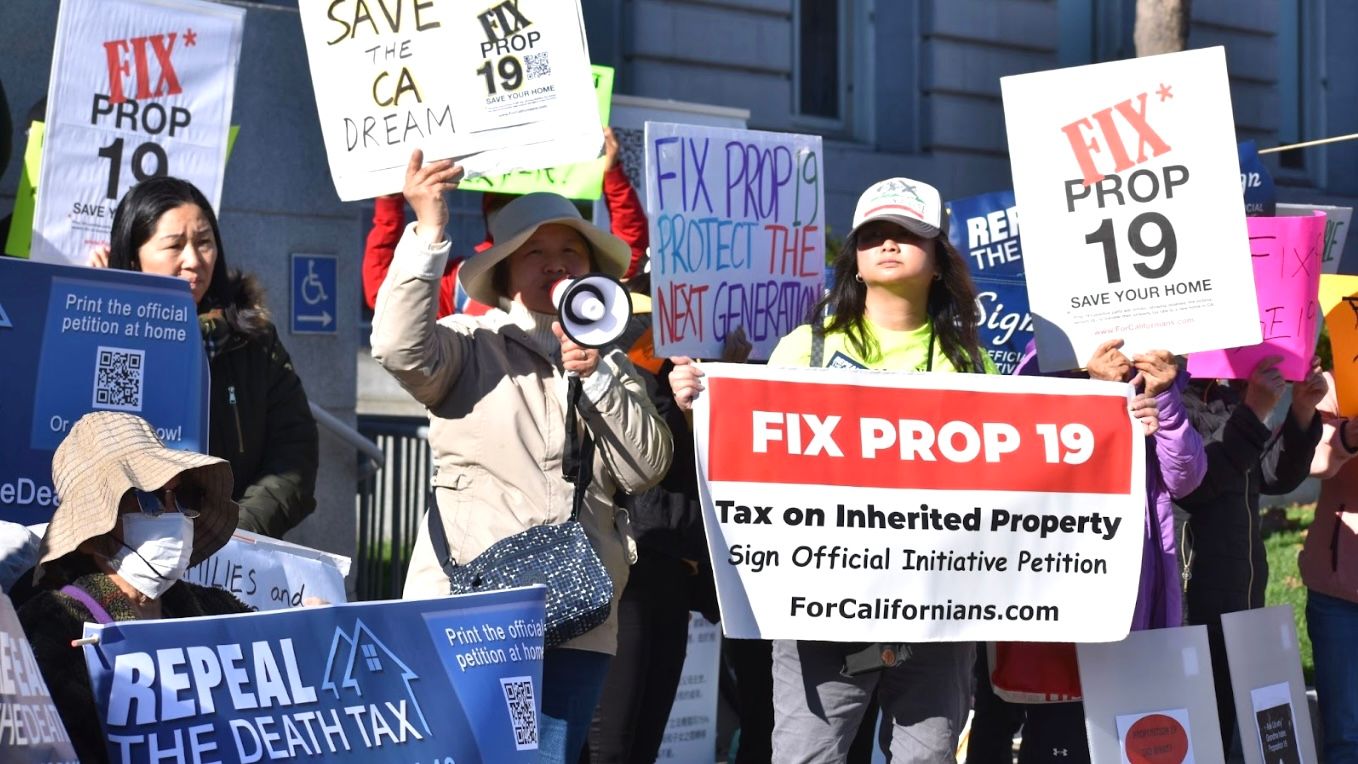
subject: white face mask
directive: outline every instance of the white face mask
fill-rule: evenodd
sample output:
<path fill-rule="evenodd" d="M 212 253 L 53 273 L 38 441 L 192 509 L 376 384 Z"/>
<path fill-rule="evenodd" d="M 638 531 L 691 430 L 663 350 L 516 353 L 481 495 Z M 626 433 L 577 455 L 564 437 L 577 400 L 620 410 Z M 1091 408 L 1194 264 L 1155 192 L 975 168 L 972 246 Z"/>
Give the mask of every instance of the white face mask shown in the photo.
<path fill-rule="evenodd" d="M 157 516 L 131 512 L 122 516 L 123 532 L 123 548 L 109 560 L 115 572 L 138 591 L 152 599 L 157 599 L 184 575 L 189 565 L 193 544 L 193 525 L 191 519 L 178 512 L 166 512 Z"/>

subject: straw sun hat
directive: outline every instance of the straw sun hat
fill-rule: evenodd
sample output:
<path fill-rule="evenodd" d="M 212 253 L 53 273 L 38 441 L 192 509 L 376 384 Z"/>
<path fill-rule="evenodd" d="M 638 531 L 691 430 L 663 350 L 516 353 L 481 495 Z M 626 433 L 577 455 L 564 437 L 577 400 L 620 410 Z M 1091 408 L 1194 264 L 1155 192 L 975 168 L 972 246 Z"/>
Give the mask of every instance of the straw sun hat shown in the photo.
<path fill-rule="evenodd" d="M 156 491 L 181 473 L 200 490 L 199 516 L 193 521 L 193 548 L 190 564 L 196 564 L 224 546 L 237 527 L 239 507 L 230 499 L 233 479 L 229 463 L 213 456 L 167 448 L 146 421 L 132 414 L 104 411 L 86 414 L 76 422 L 54 453 L 52 472 L 54 486 L 60 502 L 41 542 L 40 559 L 34 580 L 41 580 L 45 564 L 76 550 L 82 542 L 108 533 L 116 526 L 121 498 L 130 490 Z"/>
<path fill-rule="evenodd" d="M 490 218 L 489 225 L 493 246 L 468 258 L 460 268 L 458 278 L 467 294 L 476 301 L 492 306 L 497 304 L 500 297 L 492 283 L 495 266 L 518 249 L 543 225 L 558 224 L 569 226 L 579 232 L 589 243 L 593 251 L 595 265 L 602 271 L 620 279 L 630 265 L 631 249 L 622 240 L 584 220 L 574 205 L 566 198 L 552 192 L 537 192 L 518 197 L 506 205 Z"/>

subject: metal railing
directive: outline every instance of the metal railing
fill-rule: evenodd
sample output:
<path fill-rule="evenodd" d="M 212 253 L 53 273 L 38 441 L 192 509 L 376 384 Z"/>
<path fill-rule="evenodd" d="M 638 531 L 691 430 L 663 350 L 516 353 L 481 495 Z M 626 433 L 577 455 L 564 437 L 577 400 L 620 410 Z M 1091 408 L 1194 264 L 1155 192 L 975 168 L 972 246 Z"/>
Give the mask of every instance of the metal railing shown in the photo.
<path fill-rule="evenodd" d="M 385 454 L 380 470 L 360 477 L 357 489 L 357 524 L 358 534 L 355 564 L 355 587 L 358 600 L 400 598 L 415 538 L 428 503 L 432 467 L 427 437 L 427 420 L 422 418 L 360 415 L 358 419 L 358 430 Z"/>

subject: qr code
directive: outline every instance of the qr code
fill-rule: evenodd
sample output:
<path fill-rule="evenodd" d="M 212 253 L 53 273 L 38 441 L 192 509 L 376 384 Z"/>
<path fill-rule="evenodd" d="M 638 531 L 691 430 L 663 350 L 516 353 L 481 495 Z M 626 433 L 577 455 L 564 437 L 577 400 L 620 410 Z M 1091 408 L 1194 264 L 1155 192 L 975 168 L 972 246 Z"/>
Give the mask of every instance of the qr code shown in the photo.
<path fill-rule="evenodd" d="M 538 746 L 538 732 L 536 706 L 532 678 L 524 675 L 519 677 L 504 677 L 500 679 L 514 733 L 516 750 L 536 750 Z"/>
<path fill-rule="evenodd" d="M 548 52 L 530 54 L 525 56 L 524 60 L 526 68 L 526 75 L 527 79 L 535 79 L 550 76 L 552 72 Z"/>
<path fill-rule="evenodd" d="M 93 407 L 99 409 L 138 412 L 142 411 L 144 384 L 144 350 L 107 347 L 97 348 L 97 362 L 94 386 Z"/>

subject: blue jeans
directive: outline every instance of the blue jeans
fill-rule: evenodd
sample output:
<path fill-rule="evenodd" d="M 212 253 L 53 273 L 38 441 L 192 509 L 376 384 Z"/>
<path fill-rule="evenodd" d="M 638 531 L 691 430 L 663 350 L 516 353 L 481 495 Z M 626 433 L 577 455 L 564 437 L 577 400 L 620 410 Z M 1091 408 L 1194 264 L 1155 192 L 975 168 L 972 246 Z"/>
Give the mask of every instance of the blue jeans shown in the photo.
<path fill-rule="evenodd" d="M 606 654 L 581 650 L 555 648 L 545 652 L 543 667 L 543 708 L 540 722 L 539 761 L 545 764 L 576 764 L 587 739 L 592 718 L 612 656 Z"/>
<path fill-rule="evenodd" d="M 1358 764 L 1358 649 L 1358 604 L 1309 591 L 1306 615 L 1313 651 L 1318 705 L 1324 728 L 1324 760 L 1329 764 Z"/>

